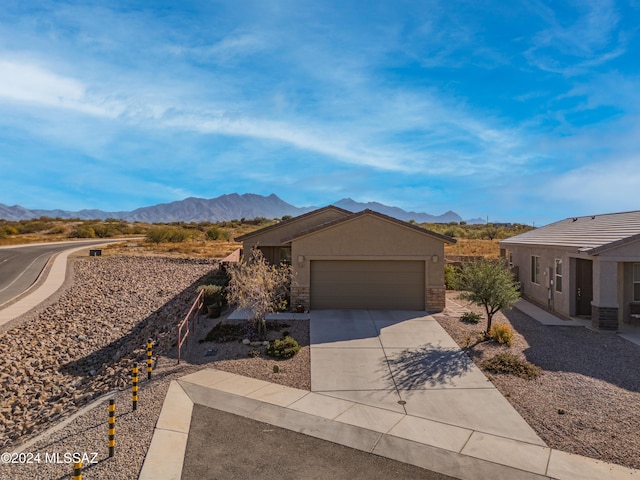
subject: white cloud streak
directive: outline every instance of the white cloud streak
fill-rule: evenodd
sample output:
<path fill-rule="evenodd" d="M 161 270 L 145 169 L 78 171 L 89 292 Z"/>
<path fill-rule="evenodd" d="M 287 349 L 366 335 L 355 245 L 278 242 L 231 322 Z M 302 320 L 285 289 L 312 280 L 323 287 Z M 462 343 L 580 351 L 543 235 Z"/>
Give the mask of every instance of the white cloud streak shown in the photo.
<path fill-rule="evenodd" d="M 620 18 L 614 2 L 610 0 L 590 0 L 577 4 L 580 13 L 574 22 L 567 25 L 565 21 L 560 20 L 555 12 L 541 2 L 534 3 L 532 8 L 547 23 L 547 28 L 540 31 L 533 37 L 533 46 L 525 53 L 530 63 L 543 70 L 568 76 L 583 74 L 590 69 L 606 63 L 624 54 L 626 50 L 625 37 L 616 33 Z"/>
<path fill-rule="evenodd" d="M 123 125 L 144 125 L 148 128 L 175 129 L 210 134 L 244 137 L 282 143 L 295 148 L 320 154 L 337 161 L 389 171 L 406 172 L 427 172 L 441 176 L 455 171 L 470 174 L 500 169 L 511 162 L 521 163 L 512 152 L 520 143 L 512 132 L 502 131 L 464 113 L 460 106 L 449 107 L 431 97 L 400 94 L 382 98 L 366 119 L 348 116 L 338 121 L 328 123 L 316 118 L 294 117 L 290 119 L 266 118 L 259 113 L 245 114 L 240 103 L 231 111 L 224 105 L 206 104 L 195 107 L 185 103 L 172 104 L 159 90 L 155 95 L 128 90 L 123 86 L 87 85 L 78 79 L 58 74 L 38 65 L 0 59 L 0 98 L 15 104 L 24 103 L 33 112 L 42 107 L 59 109 L 114 121 Z M 460 144 L 479 144 L 480 152 L 465 154 L 455 153 Z M 402 138 L 406 130 L 419 131 L 417 142 L 413 147 Z M 482 156 L 486 155 L 502 157 L 502 163 L 492 163 L 490 169 Z M 146 102 L 145 97 L 165 99 L 163 103 Z M 367 98 L 360 98 L 361 105 L 366 104 Z M 388 135 L 399 137 L 389 142 Z M 430 147 L 433 151 L 427 154 L 424 147 Z M 248 103 L 245 109 L 250 112 L 252 108 Z"/>

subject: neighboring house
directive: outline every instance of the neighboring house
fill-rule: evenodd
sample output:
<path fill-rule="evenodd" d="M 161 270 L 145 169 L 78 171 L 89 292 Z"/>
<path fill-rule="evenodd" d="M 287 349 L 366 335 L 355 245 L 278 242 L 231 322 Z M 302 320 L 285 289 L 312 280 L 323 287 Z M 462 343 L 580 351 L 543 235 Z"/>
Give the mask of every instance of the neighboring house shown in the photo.
<path fill-rule="evenodd" d="M 518 271 L 524 297 L 562 316 L 579 316 L 590 317 L 594 328 L 602 330 L 618 330 L 623 324 L 636 323 L 640 320 L 640 211 L 570 218 L 500 241 L 501 252 Z"/>
<path fill-rule="evenodd" d="M 266 258 L 273 263 L 285 262 L 292 265 L 295 277 L 291 290 L 291 303 L 313 309 L 331 308 L 395 309 L 441 311 L 445 306 L 444 263 L 444 243 L 455 243 L 454 239 L 370 210 L 354 213 L 331 205 L 236 238 L 243 243 L 243 251 L 246 256 L 254 246 L 261 250 Z"/>

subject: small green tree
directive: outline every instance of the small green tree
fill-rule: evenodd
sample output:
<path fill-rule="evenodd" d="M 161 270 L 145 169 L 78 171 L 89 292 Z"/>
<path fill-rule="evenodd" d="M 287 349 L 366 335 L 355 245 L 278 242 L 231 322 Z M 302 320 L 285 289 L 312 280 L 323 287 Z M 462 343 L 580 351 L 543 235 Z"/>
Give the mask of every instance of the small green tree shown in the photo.
<path fill-rule="evenodd" d="M 486 334 L 490 332 L 493 315 L 502 309 L 510 309 L 520 297 L 519 284 L 515 280 L 504 259 L 482 259 L 482 260 L 465 264 L 455 279 L 455 285 L 457 289 L 462 291 L 460 297 L 465 300 L 484 307 L 487 317 L 487 323 Z"/>
<path fill-rule="evenodd" d="M 246 308 L 251 312 L 256 332 L 262 339 L 266 334 L 266 326 L 265 317 L 267 313 L 277 311 L 283 307 L 283 302 L 288 294 L 291 283 L 292 271 L 291 267 L 283 264 L 276 266 L 267 262 L 260 250 L 254 247 L 249 258 L 228 267 L 228 272 L 231 278 L 227 290 L 229 302 L 237 304 L 241 308 Z"/>

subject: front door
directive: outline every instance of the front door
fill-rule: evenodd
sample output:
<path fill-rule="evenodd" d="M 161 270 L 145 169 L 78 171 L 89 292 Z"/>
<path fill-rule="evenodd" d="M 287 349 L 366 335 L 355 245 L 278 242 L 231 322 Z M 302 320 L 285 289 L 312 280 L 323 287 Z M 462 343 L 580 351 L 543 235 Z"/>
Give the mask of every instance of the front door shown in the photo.
<path fill-rule="evenodd" d="M 576 259 L 576 288 L 575 293 L 576 297 L 576 316 L 591 316 L 591 303 L 593 299 L 593 281 L 592 274 L 593 268 L 591 260 L 580 259 Z"/>

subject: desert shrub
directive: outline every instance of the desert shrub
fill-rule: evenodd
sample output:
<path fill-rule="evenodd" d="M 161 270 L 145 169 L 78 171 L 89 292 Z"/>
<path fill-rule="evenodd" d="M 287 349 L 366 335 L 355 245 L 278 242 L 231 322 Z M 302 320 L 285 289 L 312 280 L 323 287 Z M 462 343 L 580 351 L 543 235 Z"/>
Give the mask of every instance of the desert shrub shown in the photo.
<path fill-rule="evenodd" d="M 456 271 L 453 265 L 446 263 L 444 267 L 445 285 L 446 289 L 451 290 L 455 288 L 455 281 Z"/>
<path fill-rule="evenodd" d="M 95 238 L 96 234 L 94 228 L 90 225 L 86 224 L 82 224 L 77 226 L 70 232 L 69 237 L 72 238 Z"/>
<path fill-rule="evenodd" d="M 53 226 L 51 222 L 47 221 L 37 220 L 23 220 L 18 223 L 17 228 L 20 234 L 24 234 L 41 232 L 47 230 Z"/>
<path fill-rule="evenodd" d="M 478 324 L 482 318 L 483 317 L 479 314 L 475 312 L 464 312 L 460 317 L 460 321 L 467 323 L 476 324 Z"/>
<path fill-rule="evenodd" d="M 291 325 L 277 320 L 269 320 L 271 321 L 266 321 L 266 330 L 269 331 L 279 331 L 283 329 L 291 327 L 289 326 Z M 283 333 L 283 337 L 288 335 L 288 333 Z"/>
<path fill-rule="evenodd" d="M 245 334 L 245 330 L 241 324 L 229 324 L 220 322 L 211 329 L 204 339 L 199 342 L 207 342 L 224 343 L 226 342 L 237 341 L 243 338 Z"/>
<path fill-rule="evenodd" d="M 485 369 L 493 373 L 500 374 L 511 374 L 526 379 L 533 379 L 539 376 L 543 371 L 537 366 L 510 353 L 500 353 L 489 359 L 484 361 L 482 365 Z"/>
<path fill-rule="evenodd" d="M 66 228 L 62 225 L 61 225 L 54 227 L 45 233 L 49 235 L 54 235 L 63 234 L 66 232 Z"/>
<path fill-rule="evenodd" d="M 462 237 L 464 236 L 464 230 L 461 228 L 457 226 L 451 226 L 447 228 L 443 231 L 444 235 L 455 238 Z"/>
<path fill-rule="evenodd" d="M 229 275 L 218 270 L 217 270 L 202 278 L 200 282 L 204 285 L 216 285 L 224 287 L 228 285 L 230 280 Z"/>
<path fill-rule="evenodd" d="M 226 241 L 230 239 L 231 234 L 227 231 L 217 227 L 214 227 L 207 230 L 205 235 L 206 235 L 207 240 L 211 240 L 213 241 L 218 240 L 222 240 Z"/>
<path fill-rule="evenodd" d="M 4 228 L 0 228 L 0 239 L 4 239 L 8 237 L 8 236 Z"/>
<path fill-rule="evenodd" d="M 4 230 L 7 235 L 16 235 L 20 232 L 18 230 L 15 226 L 7 225 L 3 227 Z"/>
<path fill-rule="evenodd" d="M 110 238 L 125 233 L 128 228 L 125 223 L 124 226 L 119 223 L 114 223 L 103 223 L 95 224 L 93 227 L 96 233 L 96 236 L 100 238 Z M 125 231 L 121 230 L 123 227 Z"/>
<path fill-rule="evenodd" d="M 223 286 L 210 284 L 208 285 L 202 285 L 198 287 L 197 291 L 204 291 L 203 298 L 204 306 L 214 305 L 221 306 L 225 304 L 226 298 L 225 290 Z"/>
<path fill-rule="evenodd" d="M 300 349 L 298 342 L 291 336 L 287 336 L 283 338 L 275 340 L 268 345 L 266 349 L 266 354 L 273 357 L 280 358 L 290 358 L 294 356 Z"/>
<path fill-rule="evenodd" d="M 180 243 L 185 241 L 192 236 L 192 232 L 188 231 L 183 228 L 167 227 L 157 227 L 148 231 L 146 239 L 153 243 L 163 243 L 167 242 L 172 243 Z"/>
<path fill-rule="evenodd" d="M 506 344 L 507 346 L 511 346 L 513 342 L 513 333 L 512 329 L 509 325 L 503 324 L 494 324 L 489 332 L 488 337 L 501 344 Z"/>

